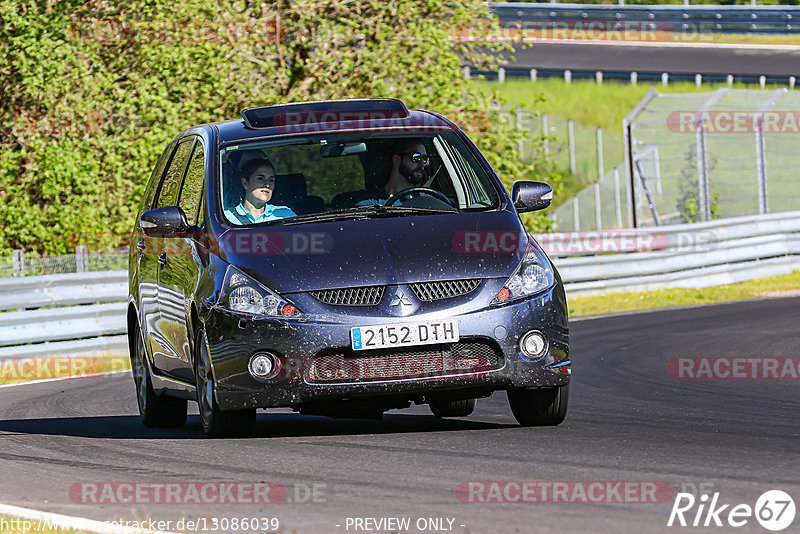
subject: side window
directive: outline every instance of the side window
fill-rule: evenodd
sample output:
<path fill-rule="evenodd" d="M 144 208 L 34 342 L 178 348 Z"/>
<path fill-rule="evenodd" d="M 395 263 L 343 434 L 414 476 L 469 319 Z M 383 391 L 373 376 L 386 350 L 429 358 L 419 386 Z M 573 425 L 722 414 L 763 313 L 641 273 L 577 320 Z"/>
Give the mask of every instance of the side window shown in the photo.
<path fill-rule="evenodd" d="M 201 198 L 197 214 L 197 226 L 202 227 L 205 223 L 206 215 L 205 211 L 206 204 L 205 193 L 205 189 L 204 187 L 201 193 Z"/>
<path fill-rule="evenodd" d="M 176 149 L 173 155 L 160 187 L 158 196 L 157 207 L 174 206 L 176 202 L 179 188 L 194 139 L 194 137 L 181 142 Z"/>
<path fill-rule="evenodd" d="M 203 188 L 205 174 L 204 157 L 204 149 L 202 143 L 196 142 L 193 154 L 182 186 L 178 205 L 182 208 L 187 218 L 187 222 L 191 225 L 195 225 L 197 221 L 197 214 Z"/>
<path fill-rule="evenodd" d="M 162 175 L 174 147 L 174 146 L 171 142 L 160 156 L 148 182 L 145 190 L 140 212 L 148 210 L 152 207 L 153 200 Z"/>

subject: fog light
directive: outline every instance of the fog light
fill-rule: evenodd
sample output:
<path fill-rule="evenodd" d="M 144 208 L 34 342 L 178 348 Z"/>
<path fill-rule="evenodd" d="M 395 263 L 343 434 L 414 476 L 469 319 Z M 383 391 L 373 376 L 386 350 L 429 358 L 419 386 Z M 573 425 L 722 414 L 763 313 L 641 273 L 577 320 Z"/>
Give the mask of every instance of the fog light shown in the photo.
<path fill-rule="evenodd" d="M 538 331 L 528 331 L 520 340 L 520 348 L 523 354 L 528 358 L 534 359 L 542 357 L 546 353 L 547 344 L 546 339 L 542 333 Z"/>
<path fill-rule="evenodd" d="M 251 375 L 256 379 L 263 380 L 276 376 L 279 370 L 279 362 L 272 354 L 266 353 L 258 353 L 250 357 L 248 368 Z"/>

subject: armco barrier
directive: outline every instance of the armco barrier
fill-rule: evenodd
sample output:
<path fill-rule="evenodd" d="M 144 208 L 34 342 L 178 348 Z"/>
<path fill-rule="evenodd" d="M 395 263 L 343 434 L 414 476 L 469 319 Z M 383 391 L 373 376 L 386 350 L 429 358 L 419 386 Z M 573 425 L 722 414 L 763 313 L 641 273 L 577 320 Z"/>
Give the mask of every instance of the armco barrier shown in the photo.
<path fill-rule="evenodd" d="M 668 28 L 672 31 L 735 33 L 778 33 L 795 34 L 800 32 L 800 7 L 783 5 L 742 6 L 702 5 L 630 5 L 596 4 L 540 3 L 494 3 L 493 10 L 500 20 L 500 25 L 505 27 L 512 23 L 518 23 L 517 27 L 525 28 L 524 22 L 542 24 L 551 23 L 581 23 L 585 25 L 594 22 L 624 27 L 624 23 L 637 23 L 652 24 L 654 29 Z"/>
<path fill-rule="evenodd" d="M 572 233 L 538 236 L 546 251 L 550 247 L 546 244 L 556 242 L 566 255 L 551 250 L 553 261 L 565 282 L 567 293 L 572 296 L 604 293 L 610 291 L 636 291 L 675 287 L 692 287 L 699 288 L 742 281 L 757 277 L 785 274 L 800 268 L 800 212 L 785 212 L 759 216 L 740 217 L 702 223 L 622 231 Z M 630 234 L 626 242 L 629 246 L 642 241 L 657 244 L 669 244 L 665 248 L 605 255 L 594 247 L 583 251 L 578 250 L 587 243 L 603 242 L 603 237 L 624 235 L 625 231 Z M 640 240 L 630 237 L 644 234 L 648 239 Z"/>
<path fill-rule="evenodd" d="M 787 273 L 800 268 L 800 212 L 785 212 L 759 216 L 740 217 L 701 223 L 642 229 L 541 235 L 537 237 L 546 250 L 557 244 L 562 250 L 550 250 L 552 260 L 559 270 L 569 296 L 587 295 L 626 290 L 646 290 L 673 287 L 703 287 L 744 281 L 753 278 Z M 127 272 L 110 271 L 4 279 L 0 280 L 0 310 L 16 310 L 0 312 L 0 359 L 48 355 L 67 355 L 127 352 L 126 319 Z M 180 310 L 184 303 L 180 295 L 166 294 L 168 310 Z M 615 245 L 609 250 L 598 250 L 594 245 L 604 240 Z M 651 249 L 641 251 L 642 243 L 652 245 Z"/>
<path fill-rule="evenodd" d="M 127 352 L 126 321 L 126 300 L 128 283 L 126 271 L 107 271 L 63 274 L 0 279 L 0 311 L 0 337 L 0 359 L 58 355 L 83 355 Z"/>

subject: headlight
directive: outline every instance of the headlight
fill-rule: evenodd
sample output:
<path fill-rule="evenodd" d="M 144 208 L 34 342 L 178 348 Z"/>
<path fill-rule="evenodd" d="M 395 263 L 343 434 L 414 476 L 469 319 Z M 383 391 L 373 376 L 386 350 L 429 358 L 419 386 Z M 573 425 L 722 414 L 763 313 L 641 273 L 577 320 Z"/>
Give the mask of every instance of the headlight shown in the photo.
<path fill-rule="evenodd" d="M 228 266 L 224 279 L 217 305 L 221 307 L 237 313 L 252 315 L 280 317 L 292 317 L 301 314 L 295 306 L 261 284 L 232 266 Z"/>
<path fill-rule="evenodd" d="M 529 243 L 524 256 L 520 264 L 495 297 L 491 304 L 501 304 L 533 295 L 547 289 L 553 285 L 555 280 L 550 262 L 542 251 L 532 243 Z"/>

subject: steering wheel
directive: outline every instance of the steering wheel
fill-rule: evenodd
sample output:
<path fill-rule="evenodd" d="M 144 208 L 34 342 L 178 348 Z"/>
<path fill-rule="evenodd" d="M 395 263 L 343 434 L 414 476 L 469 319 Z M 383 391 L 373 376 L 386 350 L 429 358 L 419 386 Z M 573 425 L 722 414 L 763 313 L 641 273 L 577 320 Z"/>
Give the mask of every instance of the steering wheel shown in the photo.
<path fill-rule="evenodd" d="M 440 191 L 426 187 L 412 187 L 396 192 L 387 199 L 385 206 L 392 206 L 399 202 L 404 202 L 416 196 L 422 196 L 424 195 L 431 196 L 446 203 L 452 207 L 452 204 L 446 195 Z"/>

